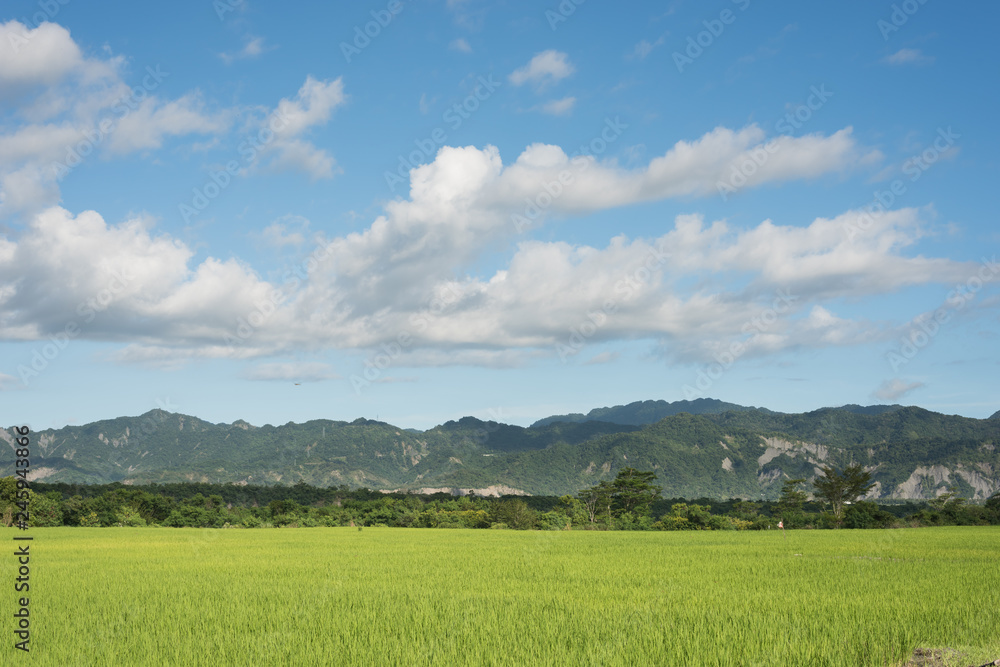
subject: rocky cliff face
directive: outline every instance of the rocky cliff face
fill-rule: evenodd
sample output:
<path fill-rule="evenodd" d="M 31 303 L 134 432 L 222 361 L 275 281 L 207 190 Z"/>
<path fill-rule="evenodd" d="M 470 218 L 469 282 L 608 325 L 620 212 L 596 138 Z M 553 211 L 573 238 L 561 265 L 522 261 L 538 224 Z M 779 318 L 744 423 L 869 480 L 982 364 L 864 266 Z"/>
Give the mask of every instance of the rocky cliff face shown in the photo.
<path fill-rule="evenodd" d="M 960 495 L 975 500 L 985 500 L 1000 490 L 1000 481 L 994 461 L 984 460 L 973 463 L 964 463 L 924 465 L 914 462 L 903 468 L 912 471 L 904 480 L 897 483 L 886 483 L 876 478 L 885 465 L 875 460 L 875 451 L 870 449 L 867 453 L 872 461 L 864 467 L 873 474 L 875 485 L 865 498 L 870 499 L 884 498 L 899 499 L 931 499 L 956 488 L 960 488 Z M 762 438 L 766 448 L 764 452 L 758 459 L 759 476 L 777 482 L 789 477 L 785 474 L 774 474 L 778 469 L 767 465 L 780 456 L 807 462 L 812 468 L 812 475 L 804 475 L 807 479 L 822 474 L 822 468 L 830 464 L 831 453 L 830 448 L 810 442 L 793 442 L 776 438 Z M 987 444 L 980 447 L 987 459 L 995 450 L 995 446 Z"/>

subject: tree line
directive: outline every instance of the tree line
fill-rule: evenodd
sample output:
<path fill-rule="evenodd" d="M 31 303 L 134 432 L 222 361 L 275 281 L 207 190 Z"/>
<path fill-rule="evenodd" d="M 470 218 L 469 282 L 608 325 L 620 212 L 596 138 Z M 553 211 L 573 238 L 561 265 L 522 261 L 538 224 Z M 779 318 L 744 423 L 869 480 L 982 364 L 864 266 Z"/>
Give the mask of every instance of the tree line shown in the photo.
<path fill-rule="evenodd" d="M 930 501 L 890 505 L 861 500 L 872 486 L 869 474 L 856 464 L 840 470 L 828 467 L 814 480 L 810 498 L 805 479 L 785 480 L 778 501 L 663 499 L 654 472 L 622 468 L 615 477 L 572 495 L 489 498 L 444 494 L 420 495 L 334 487 L 314 487 L 300 482 L 291 486 L 241 486 L 218 484 L 181 484 L 130 486 L 118 483 L 91 486 L 60 483 L 33 483 L 31 491 L 17 490 L 14 476 L 0 479 L 0 524 L 11 526 L 19 504 L 28 501 L 31 526 L 178 527 L 237 528 L 340 526 L 383 526 L 443 528 L 649 530 L 756 530 L 774 528 L 780 520 L 785 528 L 879 528 L 933 525 L 1000 525 L 1000 492 L 981 505 L 969 503 L 951 490 Z"/>

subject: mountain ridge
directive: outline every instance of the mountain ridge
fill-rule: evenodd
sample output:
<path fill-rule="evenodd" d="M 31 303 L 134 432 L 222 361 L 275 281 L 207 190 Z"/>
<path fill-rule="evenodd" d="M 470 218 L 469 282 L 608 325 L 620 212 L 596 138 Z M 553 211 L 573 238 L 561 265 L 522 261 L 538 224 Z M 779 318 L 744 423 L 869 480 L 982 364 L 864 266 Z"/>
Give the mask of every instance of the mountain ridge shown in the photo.
<path fill-rule="evenodd" d="M 244 420 L 216 424 L 188 415 L 153 410 L 137 417 L 124 417 L 32 433 L 32 479 L 81 483 L 159 483 L 189 481 L 246 484 L 290 484 L 301 480 L 317 486 L 345 485 L 378 489 L 452 488 L 465 489 L 503 488 L 531 494 L 563 495 L 613 477 L 623 466 L 655 471 L 667 497 L 776 497 L 784 480 L 797 477 L 813 478 L 823 466 L 861 463 L 871 470 L 876 486 L 872 497 L 926 499 L 953 488 L 966 497 L 983 499 L 1000 489 L 1000 421 L 950 416 L 910 406 L 844 406 L 801 413 L 783 413 L 743 406 L 717 411 L 735 404 L 708 399 L 684 402 L 646 401 L 588 412 L 611 419 L 651 419 L 663 411 L 674 412 L 649 424 L 624 424 L 591 419 L 572 421 L 544 418 L 528 428 L 465 416 L 420 432 L 361 417 L 350 422 L 323 419 L 256 426 Z M 0 432 L 8 447 L 0 449 L 0 464 L 13 471 L 14 447 L 10 428 Z"/>

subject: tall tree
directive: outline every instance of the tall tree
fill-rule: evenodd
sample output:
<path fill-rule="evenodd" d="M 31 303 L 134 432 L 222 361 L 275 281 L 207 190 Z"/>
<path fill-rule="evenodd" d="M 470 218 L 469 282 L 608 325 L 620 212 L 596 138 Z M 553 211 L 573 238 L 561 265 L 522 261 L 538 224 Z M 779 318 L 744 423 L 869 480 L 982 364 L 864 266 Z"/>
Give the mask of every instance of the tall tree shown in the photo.
<path fill-rule="evenodd" d="M 780 513 L 785 514 L 792 514 L 800 512 L 807 499 L 807 493 L 799 489 L 800 485 L 806 481 L 804 478 L 788 479 L 782 485 L 781 495 L 777 503 L 777 507 Z"/>
<path fill-rule="evenodd" d="M 598 514 L 606 507 L 608 507 L 609 515 L 613 496 L 611 483 L 605 481 L 601 481 L 596 486 L 582 490 L 578 493 L 578 497 L 583 503 L 586 509 L 591 523 L 595 523 Z"/>
<path fill-rule="evenodd" d="M 503 500 L 494 507 L 494 518 L 496 523 L 503 523 L 513 529 L 520 530 L 526 530 L 534 528 L 537 521 L 537 513 L 529 507 L 525 501 L 519 498 Z"/>
<path fill-rule="evenodd" d="M 644 514 L 648 512 L 650 506 L 660 495 L 661 487 L 652 484 L 656 479 L 655 473 L 648 471 L 639 471 L 631 467 L 627 467 L 620 470 L 611 485 L 615 505 L 620 513 L 631 512 L 637 514 Z"/>
<path fill-rule="evenodd" d="M 612 482 L 602 481 L 593 487 L 579 491 L 578 496 L 586 508 L 591 522 L 595 522 L 598 515 L 606 513 L 610 523 L 614 517 L 627 512 L 641 515 L 647 513 L 651 504 L 660 496 L 660 487 L 652 484 L 656 479 L 655 473 L 648 471 L 641 471 L 628 467 L 620 470 Z"/>
<path fill-rule="evenodd" d="M 842 517 L 844 504 L 853 502 L 867 493 L 874 485 L 870 480 L 871 474 L 865 470 L 860 464 L 852 464 L 839 473 L 832 467 L 828 466 L 823 468 L 823 475 L 815 479 L 816 496 L 823 499 L 830 504 L 835 516 L 839 521 Z"/>

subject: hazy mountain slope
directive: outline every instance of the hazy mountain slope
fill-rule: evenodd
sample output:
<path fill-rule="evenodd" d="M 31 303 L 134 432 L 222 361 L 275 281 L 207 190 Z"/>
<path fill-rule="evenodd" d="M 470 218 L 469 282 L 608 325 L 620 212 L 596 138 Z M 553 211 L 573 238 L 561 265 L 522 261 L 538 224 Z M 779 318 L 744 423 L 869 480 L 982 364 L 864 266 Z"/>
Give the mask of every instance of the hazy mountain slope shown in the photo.
<path fill-rule="evenodd" d="M 707 398 L 700 398 L 691 401 L 685 400 L 670 402 L 659 400 L 649 400 L 611 407 L 595 408 L 585 415 L 578 413 L 550 416 L 537 421 L 531 427 L 535 428 L 556 422 L 575 422 L 598 421 L 630 425 L 644 425 L 657 422 L 666 417 L 683 413 L 698 414 L 708 414 L 732 411 L 750 411 L 759 409 Z"/>

